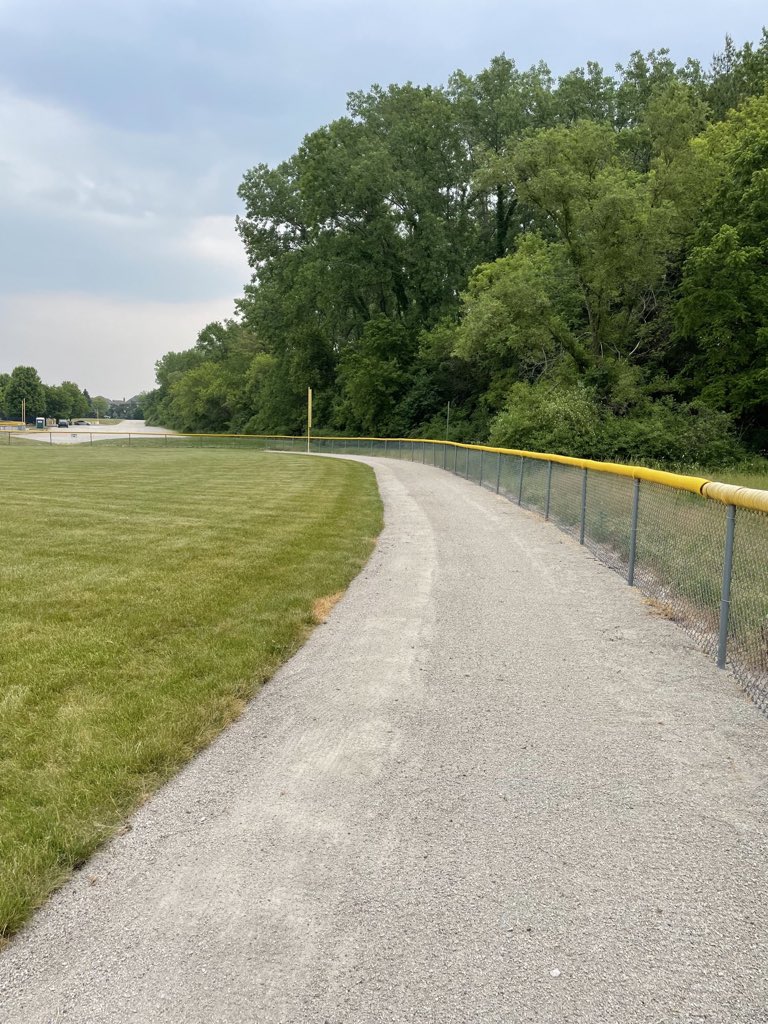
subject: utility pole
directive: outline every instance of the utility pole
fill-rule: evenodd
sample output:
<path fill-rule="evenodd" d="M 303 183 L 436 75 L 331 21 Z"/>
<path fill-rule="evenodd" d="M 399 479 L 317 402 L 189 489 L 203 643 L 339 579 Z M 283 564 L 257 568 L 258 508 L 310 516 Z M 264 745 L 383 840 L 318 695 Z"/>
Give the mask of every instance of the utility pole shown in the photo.
<path fill-rule="evenodd" d="M 22 424 L 25 425 L 26 423 L 26 399 L 22 397 L 21 410 L 21 414 Z"/>

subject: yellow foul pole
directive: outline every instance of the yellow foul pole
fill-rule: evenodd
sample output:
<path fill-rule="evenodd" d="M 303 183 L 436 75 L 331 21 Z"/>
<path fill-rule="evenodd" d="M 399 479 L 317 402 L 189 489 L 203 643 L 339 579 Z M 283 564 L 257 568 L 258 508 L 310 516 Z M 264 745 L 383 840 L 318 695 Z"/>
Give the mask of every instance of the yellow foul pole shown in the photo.
<path fill-rule="evenodd" d="M 308 387 L 307 392 L 307 453 L 310 453 L 310 445 L 312 422 L 312 391 L 311 387 Z"/>

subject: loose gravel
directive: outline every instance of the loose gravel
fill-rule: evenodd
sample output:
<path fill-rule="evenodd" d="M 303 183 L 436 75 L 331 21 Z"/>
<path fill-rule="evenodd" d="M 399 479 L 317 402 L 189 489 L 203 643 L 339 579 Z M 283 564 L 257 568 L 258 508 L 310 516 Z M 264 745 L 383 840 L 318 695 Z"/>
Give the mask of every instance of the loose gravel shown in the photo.
<path fill-rule="evenodd" d="M 373 558 L 325 623 L 250 705 L 242 718 L 138 813 L 127 830 L 84 867 L 0 956 L 0 1023 L 11 1024 L 154 1022 L 161 1024 L 302 1024 L 605 1022 L 766 1023 L 768 1013 L 768 722 L 673 624 L 653 613 L 639 595 L 556 528 L 472 485 L 430 467 L 373 460 L 385 503 L 386 525 Z"/>

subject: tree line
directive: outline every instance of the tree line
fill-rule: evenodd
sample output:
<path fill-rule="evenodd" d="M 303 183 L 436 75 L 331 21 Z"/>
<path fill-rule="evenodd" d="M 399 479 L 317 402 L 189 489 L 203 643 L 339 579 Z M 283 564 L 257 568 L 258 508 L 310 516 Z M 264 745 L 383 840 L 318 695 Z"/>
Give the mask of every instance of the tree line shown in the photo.
<path fill-rule="evenodd" d="M 157 388 L 144 398 L 148 420 L 181 430 L 295 433 L 305 429 L 306 387 L 313 387 L 316 428 L 336 433 L 443 437 L 626 461 L 639 459 L 715 463 L 768 445 L 768 32 L 758 44 L 736 47 L 730 38 L 707 70 L 693 59 L 678 67 L 665 50 L 634 54 L 611 75 L 593 61 L 556 79 L 543 62 L 524 71 L 502 54 L 475 76 L 457 70 L 443 87 L 392 85 L 349 94 L 346 115 L 306 136 L 295 154 L 274 168 L 261 163 L 247 171 L 238 192 L 246 212 L 236 221 L 253 273 L 231 321 L 205 325 L 191 349 L 166 354 L 156 365 Z"/>
<path fill-rule="evenodd" d="M 51 419 L 70 419 L 88 416 L 100 418 L 143 418 L 143 409 L 139 398 L 126 401 L 115 401 L 102 396 L 91 397 L 86 389 L 82 389 L 73 381 L 64 381 L 59 385 L 50 385 L 43 383 L 37 370 L 29 366 L 16 366 L 11 373 L 0 373 L 0 419 L 21 421 L 23 402 L 25 406 L 26 421 L 33 423 L 36 417 L 44 416 Z"/>

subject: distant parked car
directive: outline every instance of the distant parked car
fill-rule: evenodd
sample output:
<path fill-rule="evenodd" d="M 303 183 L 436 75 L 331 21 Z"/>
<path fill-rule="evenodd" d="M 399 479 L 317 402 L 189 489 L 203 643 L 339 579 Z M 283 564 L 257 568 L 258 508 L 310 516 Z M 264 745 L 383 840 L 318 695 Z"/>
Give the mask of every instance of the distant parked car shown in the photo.
<path fill-rule="evenodd" d="M 73 421 L 73 425 L 79 425 L 77 426 L 86 425 L 91 425 L 90 422 L 82 419 L 78 419 L 78 420 Z"/>
<path fill-rule="evenodd" d="M 59 419 L 57 425 L 58 428 L 62 428 L 66 429 L 70 427 L 69 420 L 65 419 Z"/>

